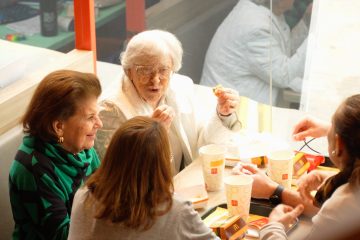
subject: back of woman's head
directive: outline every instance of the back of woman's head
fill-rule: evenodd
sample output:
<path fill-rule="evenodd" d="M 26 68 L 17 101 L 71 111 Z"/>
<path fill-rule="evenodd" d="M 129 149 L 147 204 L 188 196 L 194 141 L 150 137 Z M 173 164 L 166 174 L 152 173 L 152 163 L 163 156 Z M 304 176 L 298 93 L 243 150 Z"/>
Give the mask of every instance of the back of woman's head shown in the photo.
<path fill-rule="evenodd" d="M 172 202 L 172 177 L 170 165 L 170 160 L 171 156 L 167 133 L 162 124 L 148 117 L 143 117 L 139 116 L 129 120 L 122 125 L 115 133 L 108 147 L 107 151 L 100 167 L 89 179 L 86 184 L 92 192 L 87 202 L 96 205 L 95 217 L 98 218 L 108 219 L 114 222 L 123 222 L 127 227 L 134 228 L 142 228 L 147 229 L 152 226 L 157 216 L 164 214 L 170 209 Z"/>
<path fill-rule="evenodd" d="M 39 84 L 22 119 L 24 132 L 37 137 L 45 141 L 56 141 L 57 136 L 53 128 L 52 123 L 57 120 L 65 120 L 74 115 L 81 101 L 83 101 L 90 97 L 98 97 L 101 93 L 101 86 L 97 77 L 93 74 L 67 70 L 58 70 L 47 75 Z"/>
<path fill-rule="evenodd" d="M 176 37 L 176 36 L 169 32 L 161 30 L 148 30 L 140 33 L 131 38 L 127 45 L 125 52 L 122 53 L 120 57 L 121 59 L 121 63 L 124 69 L 128 69 L 132 67 L 136 62 L 139 58 L 143 58 L 145 54 L 146 55 L 159 55 L 168 56 L 172 59 L 173 68 L 172 70 L 176 72 L 181 68 L 182 62 L 182 58 L 183 50 L 180 41 Z"/>
<path fill-rule="evenodd" d="M 342 139 L 345 148 L 349 157 L 348 157 L 344 171 L 350 172 L 349 181 L 352 185 L 356 184 L 360 184 L 360 94 L 357 94 L 350 97 L 345 100 L 340 106 L 334 115 L 333 121 L 335 132 Z"/>
<path fill-rule="evenodd" d="M 360 93 L 347 98 L 338 108 L 333 117 L 333 126 L 336 134 L 339 136 L 343 143 L 347 156 L 345 163 L 340 172 L 334 176 L 328 179 L 326 183 L 320 188 L 316 196 L 317 204 L 320 205 L 328 199 L 336 189 L 339 186 L 348 182 L 351 187 L 360 187 Z"/>

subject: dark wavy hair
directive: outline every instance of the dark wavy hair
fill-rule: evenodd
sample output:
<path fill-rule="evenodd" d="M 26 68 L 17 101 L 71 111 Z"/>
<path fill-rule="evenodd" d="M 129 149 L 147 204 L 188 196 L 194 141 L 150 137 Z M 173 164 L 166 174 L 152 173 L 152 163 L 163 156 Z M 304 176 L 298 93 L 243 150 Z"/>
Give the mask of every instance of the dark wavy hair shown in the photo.
<path fill-rule="evenodd" d="M 89 178 L 85 185 L 91 190 L 85 201 L 86 206 L 96 209 L 94 217 L 98 219 L 105 219 L 115 223 L 122 223 L 128 228 L 148 230 L 155 222 L 157 217 L 166 213 L 171 209 L 172 203 L 173 187 L 170 160 L 171 155 L 169 142 L 167 132 L 161 123 L 148 117 L 139 116 L 131 119 L 126 122 L 117 130 L 113 136 L 101 165 L 97 171 Z"/>
<path fill-rule="evenodd" d="M 356 94 L 346 99 L 338 108 L 333 117 L 333 123 L 335 132 L 342 140 L 344 142 L 344 146 L 348 154 L 347 164 L 340 172 L 327 180 L 318 191 L 315 197 L 315 202 L 314 204 L 320 207 L 333 193 L 338 187 L 348 182 L 352 188 L 359 187 L 360 183 L 360 94 Z"/>

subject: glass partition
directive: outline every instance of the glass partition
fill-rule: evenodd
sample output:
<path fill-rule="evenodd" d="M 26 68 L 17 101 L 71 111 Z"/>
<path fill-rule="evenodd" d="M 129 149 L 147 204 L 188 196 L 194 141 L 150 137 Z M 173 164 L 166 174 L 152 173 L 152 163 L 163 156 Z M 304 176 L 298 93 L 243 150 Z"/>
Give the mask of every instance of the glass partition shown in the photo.
<path fill-rule="evenodd" d="M 174 33 L 182 43 L 184 51 L 183 65 L 179 73 L 189 76 L 196 83 L 212 87 L 218 84 L 235 89 L 244 99 L 248 98 L 261 104 L 298 109 L 300 101 L 306 56 L 306 44 L 311 15 L 312 0 L 181 0 L 146 0 L 146 29 L 163 29 Z M 100 26 L 97 20 L 97 52 L 98 60 L 119 64 L 119 56 L 123 49 L 126 42 L 125 0 L 118 2 L 114 1 L 106 6 L 98 7 L 98 18 L 109 12 L 109 16 L 107 22 Z M 262 110 L 260 115 L 270 122 L 271 116 L 271 110 Z M 267 124 L 263 121 L 258 125 L 261 130 L 272 124 Z M 266 107 L 259 107 L 259 109 L 266 109 Z"/>
<path fill-rule="evenodd" d="M 146 0 L 146 29 L 158 28 L 167 30 L 175 34 L 183 44 L 184 51 L 183 66 L 180 73 L 191 77 L 195 83 L 211 86 L 219 84 L 236 89 L 241 95 L 262 103 L 284 107 L 299 108 L 299 103 L 306 56 L 306 42 L 311 15 L 311 0 L 190 0 Z M 64 52 L 74 49 L 74 23 L 73 2 L 64 0 L 3 0 L 0 6 L 0 11 L 13 16 L 1 19 L 0 35 L 3 39 Z M 126 41 L 125 0 L 94 0 L 96 20 L 97 50 L 97 58 L 101 61 L 119 64 L 119 55 L 123 48 Z"/>

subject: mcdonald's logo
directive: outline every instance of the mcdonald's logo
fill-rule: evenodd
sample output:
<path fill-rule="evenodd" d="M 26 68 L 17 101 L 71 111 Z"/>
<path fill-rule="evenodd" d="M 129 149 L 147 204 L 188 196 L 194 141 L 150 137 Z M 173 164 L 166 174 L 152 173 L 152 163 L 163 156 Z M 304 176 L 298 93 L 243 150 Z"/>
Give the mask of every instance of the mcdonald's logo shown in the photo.
<path fill-rule="evenodd" d="M 240 228 L 238 224 L 235 224 L 232 226 L 235 232 L 239 230 Z"/>

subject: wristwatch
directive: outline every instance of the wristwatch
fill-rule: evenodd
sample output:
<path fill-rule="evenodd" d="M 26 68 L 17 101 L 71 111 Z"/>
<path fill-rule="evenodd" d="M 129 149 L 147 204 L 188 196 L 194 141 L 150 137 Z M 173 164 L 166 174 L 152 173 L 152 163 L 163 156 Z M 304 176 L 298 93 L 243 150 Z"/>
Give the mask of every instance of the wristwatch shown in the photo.
<path fill-rule="evenodd" d="M 282 197 L 281 197 L 283 190 L 284 192 L 284 188 L 283 186 L 279 184 L 273 193 L 270 197 L 269 200 L 271 204 L 275 206 L 281 203 L 282 201 Z"/>

